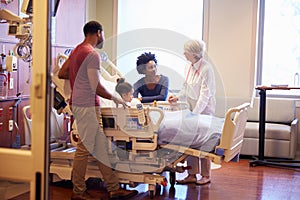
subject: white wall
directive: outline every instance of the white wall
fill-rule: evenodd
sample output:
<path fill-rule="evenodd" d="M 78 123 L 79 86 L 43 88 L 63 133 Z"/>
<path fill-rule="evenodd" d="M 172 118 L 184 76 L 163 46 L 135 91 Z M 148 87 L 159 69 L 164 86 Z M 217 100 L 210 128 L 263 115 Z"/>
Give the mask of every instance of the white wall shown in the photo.
<path fill-rule="evenodd" d="M 106 40 L 109 40 L 115 35 L 117 26 L 116 21 L 117 14 L 116 10 L 117 6 L 117 0 L 87 0 L 87 11 L 87 19 L 90 20 L 95 20 L 99 21 L 102 25 L 105 33 Z M 114 57 L 115 51 L 115 43 L 113 42 L 108 42 L 104 44 L 105 51 L 108 53 L 110 58 Z"/>
<path fill-rule="evenodd" d="M 96 8 L 95 10 L 97 3 L 96 5 L 96 0 L 89 0 L 87 1 L 86 2 L 86 21 L 96 20 L 97 16 L 96 18 Z"/>
<path fill-rule="evenodd" d="M 257 0 L 225 0 L 221 1 L 217 0 L 206 0 L 206 7 L 207 11 L 205 19 L 204 39 L 207 43 L 208 54 L 211 60 L 215 65 L 223 81 L 225 92 L 225 96 L 230 97 L 251 97 L 254 85 L 255 71 L 255 61 L 257 9 Z"/>

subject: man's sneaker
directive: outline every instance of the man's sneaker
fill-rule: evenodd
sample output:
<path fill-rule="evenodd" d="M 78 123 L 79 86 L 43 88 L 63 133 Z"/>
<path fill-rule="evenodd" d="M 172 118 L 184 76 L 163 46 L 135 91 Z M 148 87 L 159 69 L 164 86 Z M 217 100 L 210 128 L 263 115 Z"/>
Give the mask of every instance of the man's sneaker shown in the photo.
<path fill-rule="evenodd" d="M 86 191 L 85 192 L 77 194 L 73 192 L 72 193 L 71 200 L 96 200 L 96 199 L 98 200 L 99 198 L 94 197 Z"/>
<path fill-rule="evenodd" d="M 112 199 L 127 199 L 132 197 L 138 194 L 139 193 L 135 190 L 127 190 L 119 188 L 119 189 L 112 191 L 109 192 L 109 198 Z"/>

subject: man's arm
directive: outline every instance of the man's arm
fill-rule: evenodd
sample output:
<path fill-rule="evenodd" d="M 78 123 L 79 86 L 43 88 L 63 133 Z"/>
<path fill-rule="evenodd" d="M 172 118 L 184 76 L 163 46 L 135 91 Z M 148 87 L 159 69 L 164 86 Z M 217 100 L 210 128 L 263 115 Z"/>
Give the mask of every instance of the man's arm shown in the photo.
<path fill-rule="evenodd" d="M 93 69 L 88 69 L 88 76 L 91 87 L 95 92 L 97 95 L 103 98 L 108 99 L 113 101 L 117 104 L 122 104 L 124 108 L 126 106 L 125 102 L 121 99 L 118 98 L 114 96 L 109 92 L 107 90 L 101 83 L 100 80 L 100 71 L 92 68 Z"/>
<path fill-rule="evenodd" d="M 64 63 L 60 70 L 59 69 L 58 77 L 61 79 L 69 79 L 69 69 L 70 65 L 69 67 L 70 62 L 68 58 Z"/>

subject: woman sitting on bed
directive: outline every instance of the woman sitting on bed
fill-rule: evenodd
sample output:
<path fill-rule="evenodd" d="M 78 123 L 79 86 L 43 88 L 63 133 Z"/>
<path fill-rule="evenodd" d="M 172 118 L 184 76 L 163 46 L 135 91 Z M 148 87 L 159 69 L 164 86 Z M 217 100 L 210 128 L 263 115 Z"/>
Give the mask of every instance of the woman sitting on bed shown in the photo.
<path fill-rule="evenodd" d="M 165 101 L 167 97 L 168 93 L 168 87 L 169 81 L 168 77 L 167 77 L 163 75 L 157 75 L 157 61 L 155 57 L 155 54 L 151 54 L 151 52 L 147 53 L 144 53 L 139 56 L 137 60 L 137 70 L 139 74 L 143 74 L 146 76 L 138 80 L 134 85 L 134 90 L 133 97 L 138 98 L 140 93 L 140 99 L 142 103 L 145 103 L 154 102 L 154 100 L 159 101 Z"/>
<path fill-rule="evenodd" d="M 116 91 L 126 103 L 128 107 L 135 107 L 137 103 L 138 104 L 141 103 L 139 99 L 135 98 L 133 98 L 133 88 L 131 84 L 127 82 L 126 83 L 124 78 L 120 78 L 117 80 L 117 84 L 115 88 Z"/>

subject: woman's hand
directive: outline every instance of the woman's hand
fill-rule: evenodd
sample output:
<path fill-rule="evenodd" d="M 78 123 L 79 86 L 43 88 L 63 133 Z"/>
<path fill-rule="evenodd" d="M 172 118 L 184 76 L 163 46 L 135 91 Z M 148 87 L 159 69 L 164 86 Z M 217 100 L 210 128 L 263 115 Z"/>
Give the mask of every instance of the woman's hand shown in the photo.
<path fill-rule="evenodd" d="M 168 101 L 170 103 L 176 103 L 178 101 L 178 97 L 174 96 L 169 96 Z"/>

